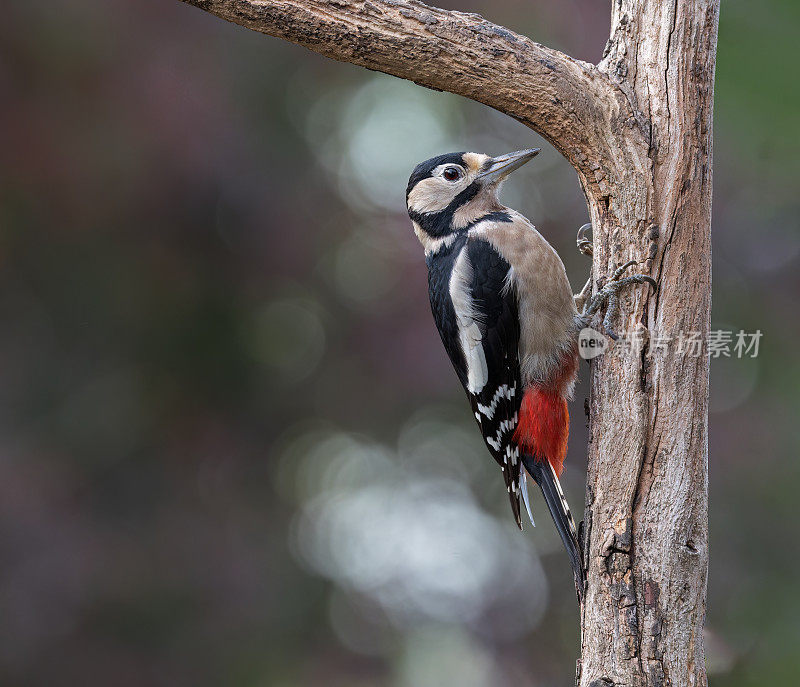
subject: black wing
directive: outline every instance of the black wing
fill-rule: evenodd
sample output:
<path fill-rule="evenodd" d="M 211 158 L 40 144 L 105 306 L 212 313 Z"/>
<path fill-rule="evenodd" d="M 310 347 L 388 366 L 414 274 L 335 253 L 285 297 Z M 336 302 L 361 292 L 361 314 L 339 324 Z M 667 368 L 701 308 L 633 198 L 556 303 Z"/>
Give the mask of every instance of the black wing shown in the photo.
<path fill-rule="evenodd" d="M 473 412 L 490 453 L 501 467 L 515 519 L 520 527 L 520 458 L 518 449 L 511 441 L 517 422 L 522 393 L 518 352 L 520 331 L 516 293 L 509 286 L 510 265 L 486 239 L 461 235 L 449 248 L 428 257 L 429 279 L 429 293 L 432 311 L 444 346 L 471 403 Z M 461 275 L 465 275 L 462 294 L 468 302 L 469 322 L 477 325 L 480 336 L 480 363 L 485 362 L 485 373 L 481 369 L 480 388 L 471 389 L 469 381 L 470 365 L 464 353 L 461 337 L 464 312 L 456 312 L 451 290 L 454 268 Z M 463 265 L 464 256 L 468 261 L 468 266 Z M 455 266 L 461 262 L 461 271 Z"/>
<path fill-rule="evenodd" d="M 487 369 L 486 385 L 477 393 L 467 392 L 476 419 L 490 452 L 501 467 L 516 522 L 521 528 L 520 509 L 520 458 L 518 449 L 511 440 L 518 421 L 518 414 L 523 392 L 518 352 L 520 328 L 516 293 L 510 283 L 510 265 L 488 241 L 478 237 L 470 237 L 467 244 L 468 257 L 472 268 L 470 289 L 478 320 Z"/>

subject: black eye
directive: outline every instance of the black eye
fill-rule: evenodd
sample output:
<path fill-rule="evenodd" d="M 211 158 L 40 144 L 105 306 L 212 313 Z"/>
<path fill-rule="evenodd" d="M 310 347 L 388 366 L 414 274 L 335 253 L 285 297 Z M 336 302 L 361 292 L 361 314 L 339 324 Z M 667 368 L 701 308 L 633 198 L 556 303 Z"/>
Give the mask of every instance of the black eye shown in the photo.
<path fill-rule="evenodd" d="M 455 167 L 447 167 L 443 172 L 443 176 L 446 180 L 451 181 L 456 181 L 461 177 L 461 173 L 459 169 Z"/>

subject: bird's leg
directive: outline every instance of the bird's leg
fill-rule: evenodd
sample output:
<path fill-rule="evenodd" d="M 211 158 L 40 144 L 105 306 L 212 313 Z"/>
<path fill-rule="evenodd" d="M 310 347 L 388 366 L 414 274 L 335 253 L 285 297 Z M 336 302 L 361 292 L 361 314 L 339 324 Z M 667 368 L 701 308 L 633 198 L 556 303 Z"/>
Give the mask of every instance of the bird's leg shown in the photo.
<path fill-rule="evenodd" d="M 593 257 L 593 248 L 592 241 L 586 238 L 586 232 L 593 226 L 589 223 L 580 227 L 576 236 L 578 250 L 585 255 Z M 590 272 L 589 277 L 585 285 L 579 293 L 573 296 L 576 308 L 580 312 L 582 311 L 591 294 L 592 286 L 592 270 L 590 266 Z"/>
<path fill-rule="evenodd" d="M 587 300 L 590 298 L 592 289 L 592 279 L 591 274 L 581 291 L 577 294 L 573 294 L 576 309 L 581 313 L 585 307 Z"/>
<path fill-rule="evenodd" d="M 627 269 L 633 265 L 637 264 L 637 261 L 633 260 L 617 268 L 603 288 L 586 302 L 581 313 L 580 318 L 586 327 L 596 312 L 602 307 L 607 304 L 606 314 L 603 321 L 603 326 L 610 338 L 616 340 L 618 336 L 611 326 L 619 311 L 619 293 L 625 288 L 631 285 L 649 283 L 655 290 L 658 284 L 652 277 L 641 274 L 636 274 L 623 278 L 622 276 Z"/>

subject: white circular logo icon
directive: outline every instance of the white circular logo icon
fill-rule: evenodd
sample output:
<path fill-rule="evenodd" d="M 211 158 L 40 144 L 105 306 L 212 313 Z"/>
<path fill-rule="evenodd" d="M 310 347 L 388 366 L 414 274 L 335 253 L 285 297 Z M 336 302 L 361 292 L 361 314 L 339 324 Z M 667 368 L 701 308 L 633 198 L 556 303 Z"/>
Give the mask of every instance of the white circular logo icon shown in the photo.
<path fill-rule="evenodd" d="M 583 359 L 588 360 L 595 358 L 604 353 L 608 347 L 608 338 L 591 328 L 587 327 L 580 331 L 578 339 L 578 350 L 579 354 Z"/>

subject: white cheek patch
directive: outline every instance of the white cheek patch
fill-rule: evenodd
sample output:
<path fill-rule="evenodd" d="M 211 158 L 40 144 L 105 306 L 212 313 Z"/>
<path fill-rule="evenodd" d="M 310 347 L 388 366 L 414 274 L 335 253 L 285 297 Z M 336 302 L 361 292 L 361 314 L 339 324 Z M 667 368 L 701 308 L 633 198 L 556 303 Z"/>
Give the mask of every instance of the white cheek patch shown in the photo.
<path fill-rule="evenodd" d="M 452 200 L 455 194 L 452 193 L 452 189 L 447 186 L 445 181 L 439 178 L 428 178 L 422 180 L 413 188 L 408 197 L 408 205 L 409 209 L 422 214 L 438 212 L 446 208 Z"/>
<path fill-rule="evenodd" d="M 481 391 L 488 381 L 488 368 L 482 344 L 482 338 L 478 322 L 478 314 L 470 294 L 469 283 L 472 277 L 472 269 L 465 246 L 459 254 L 455 262 L 451 276 L 449 289 L 457 320 L 460 342 L 467 366 L 468 390 L 475 395 Z"/>
<path fill-rule="evenodd" d="M 438 212 L 447 208 L 456 196 L 469 185 L 469 180 L 465 177 L 456 183 L 448 182 L 439 175 L 440 167 L 432 172 L 432 176 L 417 183 L 408 195 L 408 209 L 422 214 Z M 442 165 L 441 169 L 452 165 Z"/>

